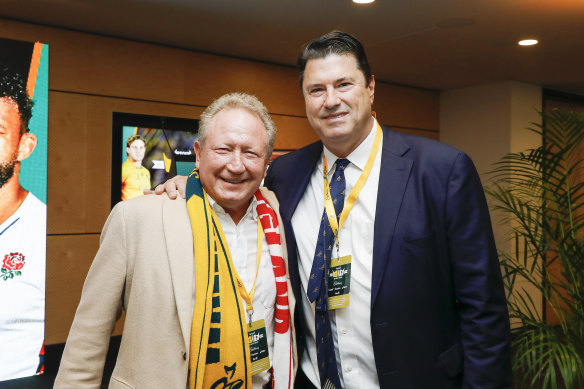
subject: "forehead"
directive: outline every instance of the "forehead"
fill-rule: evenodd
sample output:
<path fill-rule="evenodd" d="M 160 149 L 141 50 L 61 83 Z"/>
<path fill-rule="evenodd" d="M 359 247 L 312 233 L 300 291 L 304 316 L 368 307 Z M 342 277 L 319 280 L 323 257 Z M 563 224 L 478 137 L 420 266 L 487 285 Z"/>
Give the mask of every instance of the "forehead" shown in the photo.
<path fill-rule="evenodd" d="M 135 139 L 130 145 L 130 147 L 134 147 L 145 146 L 145 142 L 140 139 Z"/>
<path fill-rule="evenodd" d="M 229 131 L 231 130 L 241 132 L 254 131 L 260 128 L 265 131 L 265 127 L 263 122 L 255 112 L 243 107 L 226 107 L 217 112 L 212 119 L 209 126 L 210 129 L 220 129 L 225 131 Z"/>
<path fill-rule="evenodd" d="M 6 130 L 14 129 L 16 131 L 20 131 L 21 120 L 20 117 L 17 103 L 12 99 L 8 97 L 2 97 L 0 100 L 0 125 Z"/>
<path fill-rule="evenodd" d="M 357 61 L 354 55 L 350 54 L 330 54 L 322 58 L 317 58 L 308 60 L 304 71 L 304 83 L 318 82 L 334 80 L 341 78 L 354 78 L 360 75 L 364 78 L 362 71 L 359 69 Z"/>
<path fill-rule="evenodd" d="M 263 148 L 267 147 L 268 137 L 268 133 L 264 123 L 256 113 L 246 108 L 233 108 L 229 107 L 221 110 L 214 115 L 208 126 L 208 131 L 205 143 L 211 145 L 229 145 L 246 148 Z"/>

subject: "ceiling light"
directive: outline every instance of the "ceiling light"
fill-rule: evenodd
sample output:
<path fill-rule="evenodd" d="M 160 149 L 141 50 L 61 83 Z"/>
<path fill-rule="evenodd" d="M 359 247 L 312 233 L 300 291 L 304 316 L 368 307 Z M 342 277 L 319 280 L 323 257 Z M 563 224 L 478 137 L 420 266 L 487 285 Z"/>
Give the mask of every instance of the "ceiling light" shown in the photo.
<path fill-rule="evenodd" d="M 355 3 L 360 4 L 365 4 L 374 2 L 376 0 L 351 0 Z"/>
<path fill-rule="evenodd" d="M 538 44 L 538 40 L 534 39 L 526 39 L 518 42 L 519 45 L 522 46 L 530 46 Z"/>

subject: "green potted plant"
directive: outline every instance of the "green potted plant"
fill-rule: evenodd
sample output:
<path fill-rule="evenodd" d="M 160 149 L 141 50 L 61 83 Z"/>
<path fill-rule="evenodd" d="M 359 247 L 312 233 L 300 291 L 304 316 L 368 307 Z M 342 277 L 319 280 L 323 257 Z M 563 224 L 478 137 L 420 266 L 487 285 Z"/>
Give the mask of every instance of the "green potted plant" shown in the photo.
<path fill-rule="evenodd" d="M 542 124 L 529 129 L 542 136 L 542 146 L 522 152 L 508 154 L 499 160 L 491 173 L 492 185 L 486 190 L 496 211 L 503 211 L 511 230 L 512 250 L 500 255 L 503 275 L 508 294 L 508 304 L 510 315 L 515 325 L 512 331 L 513 364 L 517 387 L 566 388 L 584 388 L 584 114 L 554 110 L 542 114 Z"/>

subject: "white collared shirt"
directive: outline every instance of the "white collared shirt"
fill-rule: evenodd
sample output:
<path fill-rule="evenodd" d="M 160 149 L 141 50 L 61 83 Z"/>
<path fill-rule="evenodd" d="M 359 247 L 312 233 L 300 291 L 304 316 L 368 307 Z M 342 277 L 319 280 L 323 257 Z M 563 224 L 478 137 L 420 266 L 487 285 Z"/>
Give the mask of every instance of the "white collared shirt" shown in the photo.
<path fill-rule="evenodd" d="M 381 160 L 381 144 L 370 174 L 356 202 L 339 234 L 340 256 L 351 255 L 350 307 L 329 311 L 340 378 L 344 388 L 374 388 L 379 386 L 373 351 L 370 322 L 374 225 Z M 306 291 L 311 271 L 324 204 L 323 163 L 321 158 L 291 220 L 297 243 L 299 258 L 299 271 L 303 293 L 299 299 L 305 322 L 302 329 L 306 332 L 306 350 L 301 358 L 300 365 L 306 375 L 316 387 L 320 389 L 320 381 L 317 360 L 315 338 L 315 309 L 306 296 Z M 364 168 L 374 142 L 377 125 L 375 119 L 369 136 L 346 158 L 351 162 L 344 171 L 346 183 L 345 200 L 349 194 Z M 325 147 L 323 152 L 327 162 L 329 178 L 333 174 L 337 157 Z M 335 249 L 332 257 L 336 257 Z"/>
<path fill-rule="evenodd" d="M 0 282 L 0 364 L 0 381 L 9 380 L 34 375 L 39 365 L 39 356 L 44 338 L 46 246 L 46 205 L 29 192 L 24 201 L 12 216 L 0 225 L 0 268 L 4 268 Z M 7 261 L 14 256 L 22 257 L 24 264 L 18 271 L 7 269 Z"/>
<path fill-rule="evenodd" d="M 218 218 L 226 238 L 234 265 L 248 293 L 251 291 L 256 273 L 257 261 L 257 201 L 254 196 L 243 218 L 236 225 L 224 209 L 209 196 L 209 201 Z M 262 253 L 253 300 L 253 308 L 252 321 L 265 320 L 270 361 L 272 367 L 274 338 L 274 322 L 276 291 L 276 282 L 266 239 L 263 235 Z M 270 381 L 271 376 L 269 370 L 252 376 L 252 389 L 260 389 Z M 242 308 L 245 309 L 245 302 L 241 298 Z"/>

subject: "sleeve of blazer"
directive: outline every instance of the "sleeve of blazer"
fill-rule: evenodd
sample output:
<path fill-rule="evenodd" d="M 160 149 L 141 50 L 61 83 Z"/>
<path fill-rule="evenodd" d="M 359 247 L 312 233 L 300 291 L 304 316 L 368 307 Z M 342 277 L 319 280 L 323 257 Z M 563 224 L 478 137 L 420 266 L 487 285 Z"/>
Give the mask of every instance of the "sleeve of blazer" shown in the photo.
<path fill-rule="evenodd" d="M 109 344 L 110 337 L 122 305 L 122 299 L 126 276 L 125 230 L 122 202 L 114 208 L 108 219 L 102 232 L 99 250 L 90 268 L 82 291 L 82 295 L 66 344 L 54 388 L 69 388 L 73 389 L 90 388 L 100 388 L 105 360 Z"/>
<path fill-rule="evenodd" d="M 464 388 L 510 388 L 511 384 L 509 320 L 504 289 L 487 206 L 480 180 L 470 158 L 460 152 L 449 175 L 446 211 L 447 233 L 455 292 L 459 305 L 464 356 Z"/>

